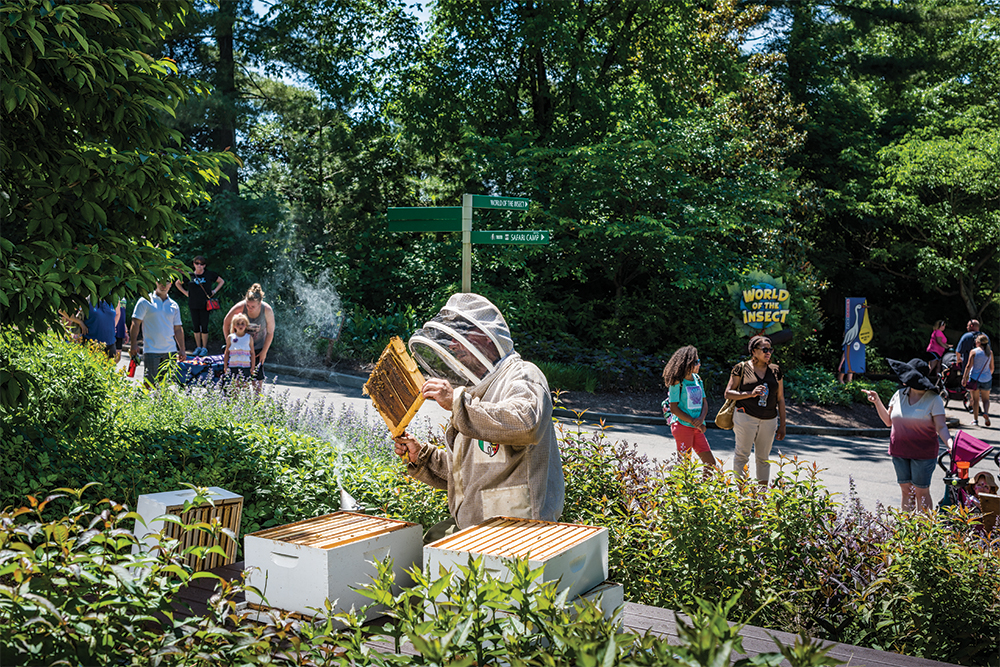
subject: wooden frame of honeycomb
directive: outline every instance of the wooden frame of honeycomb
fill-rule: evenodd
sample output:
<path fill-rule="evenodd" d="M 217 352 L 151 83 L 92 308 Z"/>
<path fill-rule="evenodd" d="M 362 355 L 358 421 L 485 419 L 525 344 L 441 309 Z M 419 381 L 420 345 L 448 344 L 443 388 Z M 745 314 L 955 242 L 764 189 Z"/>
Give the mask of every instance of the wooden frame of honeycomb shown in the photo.
<path fill-rule="evenodd" d="M 424 400 L 421 390 L 425 380 L 416 363 L 399 337 L 393 337 L 381 355 L 363 389 L 364 394 L 370 396 L 376 409 L 385 421 L 393 437 L 397 437 L 403 434 L 406 427 L 418 411 Z"/>

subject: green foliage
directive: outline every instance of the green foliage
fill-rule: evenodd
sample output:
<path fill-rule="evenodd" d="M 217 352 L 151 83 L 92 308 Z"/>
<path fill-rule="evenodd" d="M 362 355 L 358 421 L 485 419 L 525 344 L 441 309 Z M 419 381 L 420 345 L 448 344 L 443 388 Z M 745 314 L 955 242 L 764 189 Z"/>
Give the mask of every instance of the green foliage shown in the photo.
<path fill-rule="evenodd" d="M 376 562 L 377 574 L 360 592 L 385 607 L 390 621 L 380 626 L 363 626 L 365 608 L 334 614 L 328 607 L 311 620 L 294 619 L 276 610 L 270 623 L 256 623 L 236 609 L 236 596 L 246 588 L 239 582 L 228 583 L 209 573 L 191 573 L 181 559 L 186 554 L 201 556 L 220 547 L 189 547 L 181 553 L 178 541 L 159 538 L 159 548 L 132 555 L 137 541 L 129 528 L 138 515 L 107 499 L 94 503 L 86 490 L 60 489 L 42 501 L 29 497 L 29 505 L 0 513 L 0 659 L 7 663 L 115 665 L 123 662 L 180 666 L 278 664 L 311 665 L 330 664 L 331 656 L 358 665 L 399 665 L 401 639 L 409 641 L 427 664 L 534 665 L 570 664 L 620 666 L 675 665 L 714 667 L 743 652 L 739 626 L 730 626 L 726 617 L 733 604 L 699 600 L 678 623 L 680 643 L 674 646 L 649 634 L 641 637 L 618 630 L 618 618 L 606 618 L 594 604 L 567 601 L 554 582 L 538 583 L 542 568 L 532 570 L 526 560 L 510 561 L 510 582 L 490 577 L 480 559 L 442 572 L 408 571 L 415 585 L 400 591 L 395 585 L 391 560 Z M 778 664 L 783 653 L 794 667 L 834 664 L 815 643 L 777 644 L 780 652 L 735 661 L 736 666 Z M 173 608 L 181 603 L 180 589 L 204 577 L 216 588 L 205 615 L 180 618 Z M 183 529 L 206 531 L 220 537 L 227 532 L 199 523 Z M 369 641 L 389 643 L 384 653 L 371 650 Z M 206 502 L 200 492 L 188 505 Z"/>
<path fill-rule="evenodd" d="M 959 132 L 942 128 L 914 134 L 880 151 L 880 189 L 876 203 L 877 210 L 888 219 L 892 229 L 872 251 L 872 259 L 914 277 L 923 287 L 959 295 L 970 317 L 981 318 L 991 302 L 1000 303 L 1000 296 L 995 286 L 995 268 L 1000 261 L 1000 142 L 998 125 L 991 128 L 966 128 Z"/>
<path fill-rule="evenodd" d="M 560 435 L 567 483 L 564 520 L 608 527 L 610 535 L 610 578 L 626 586 L 626 600 L 677 609 L 692 604 L 695 595 L 714 600 L 733 598 L 732 617 L 744 622 L 808 633 L 828 639 L 968 665 L 996 665 L 995 640 L 1000 608 L 1000 539 L 982 532 L 979 516 L 966 510 L 935 514 L 905 513 L 880 508 L 870 513 L 853 497 L 840 504 L 817 481 L 818 470 L 795 460 L 784 460 L 771 489 L 735 483 L 727 473 L 703 479 L 699 463 L 653 464 L 624 443 L 612 443 L 602 434 L 593 435 L 570 430 Z"/>
<path fill-rule="evenodd" d="M 786 370 L 784 377 L 785 398 L 800 402 L 809 402 L 821 405 L 850 405 L 854 403 L 868 403 L 863 390 L 876 390 L 888 406 L 888 401 L 898 388 L 898 383 L 892 380 L 883 380 L 873 382 L 861 376 L 856 376 L 852 382 L 845 384 L 837 382 L 833 373 L 816 366 L 797 366 Z"/>
<path fill-rule="evenodd" d="M 852 630 L 858 642 L 881 649 L 961 664 L 1000 665 L 995 638 L 1000 636 L 1000 617 L 996 614 L 1000 603 L 1000 577 L 995 556 L 1000 546 L 998 537 L 978 539 L 972 524 L 975 519 L 966 509 L 948 508 L 948 519 L 917 513 L 886 527 L 884 538 L 878 543 L 876 557 L 884 559 L 886 565 L 877 578 L 872 578 L 856 595 L 858 622 Z M 961 533 L 971 532 L 971 539 L 961 539 Z"/>
<path fill-rule="evenodd" d="M 108 494 L 133 505 L 139 495 L 182 487 L 184 483 L 221 487 L 244 496 L 243 533 L 339 510 L 339 487 L 344 484 L 359 502 L 386 516 L 398 516 L 418 507 L 418 517 L 432 523 L 446 515 L 444 494 L 411 481 L 398 484 L 399 470 L 384 423 L 372 426 L 366 413 L 293 403 L 269 390 L 259 398 L 249 391 L 222 392 L 212 387 L 142 391 L 99 356 L 79 346 L 50 337 L 36 343 L 24 343 L 11 336 L 4 351 L 19 366 L 39 374 L 39 386 L 46 387 L 19 411 L 0 410 L 5 443 L 10 443 L 9 455 L 0 460 L 0 507 L 16 504 L 26 494 L 38 495 L 55 486 L 79 487 L 94 481 Z"/>
<path fill-rule="evenodd" d="M 376 361 L 393 336 L 400 336 L 405 342 L 413 332 L 421 327 L 424 320 L 419 317 L 412 306 L 406 306 L 398 310 L 380 315 L 370 311 L 363 307 L 356 307 L 344 320 L 340 337 L 334 349 L 342 356 L 367 361 Z"/>
<path fill-rule="evenodd" d="M 161 549 L 156 552 L 131 553 L 137 541 L 131 529 L 138 516 L 120 503 L 105 499 L 93 501 L 94 491 L 85 489 L 57 489 L 42 500 L 28 496 L 28 505 L 0 512 L 0 660 L 5 664 L 67 664 L 98 665 L 174 663 L 188 649 L 212 651 L 215 646 L 224 648 L 231 633 L 225 627 L 225 616 L 233 607 L 233 587 L 220 582 L 222 598 L 209 606 L 207 616 L 179 619 L 174 612 L 181 588 L 199 578 L 219 579 L 208 573 L 192 574 L 183 564 L 184 555 L 204 556 L 211 552 L 221 552 L 220 547 L 190 547 L 181 551 L 178 541 L 152 536 Z M 203 523 L 189 527 L 220 537 L 229 532 Z M 190 504 L 206 502 L 202 493 L 198 492 Z M 258 645 L 244 649 L 250 653 L 261 651 Z M 190 664 L 205 664 L 201 658 L 194 658 Z"/>
<path fill-rule="evenodd" d="M 182 22 L 192 6 L 185 0 L 171 0 L 157 4 L 52 3 L 47 0 L 21 0 L 3 5 L 0 53 L 4 74 L 0 88 L 5 130 L 0 135 L 0 219 L 5 220 L 0 246 L 0 303 L 4 323 L 18 325 L 24 333 L 41 333 L 58 321 L 58 311 L 75 312 L 89 295 L 91 303 L 112 295 L 114 300 L 145 292 L 157 277 L 177 272 L 177 265 L 163 248 L 184 223 L 180 210 L 207 200 L 206 188 L 219 182 L 222 164 L 235 162 L 231 155 L 185 151 L 165 120 L 193 90 L 175 78 L 176 65 L 168 59 L 154 59 L 149 56 L 170 26 Z"/>
<path fill-rule="evenodd" d="M 535 363 L 546 377 L 550 387 L 553 391 L 582 391 L 593 394 L 598 386 L 598 379 L 593 370 L 580 364 L 569 364 L 554 362 L 539 361 Z"/>

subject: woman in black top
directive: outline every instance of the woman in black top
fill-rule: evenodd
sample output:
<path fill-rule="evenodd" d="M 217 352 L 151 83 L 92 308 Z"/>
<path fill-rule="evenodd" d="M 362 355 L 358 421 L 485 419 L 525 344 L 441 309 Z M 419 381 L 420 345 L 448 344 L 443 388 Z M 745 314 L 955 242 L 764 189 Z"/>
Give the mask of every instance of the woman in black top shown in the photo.
<path fill-rule="evenodd" d="M 202 356 L 208 354 L 207 346 L 208 342 L 209 312 L 206 305 L 210 298 L 214 298 L 225 282 L 217 273 L 206 268 L 207 264 L 206 259 L 202 256 L 197 256 L 193 259 L 194 271 L 186 281 L 178 279 L 175 284 L 181 293 L 188 298 L 188 304 L 192 319 L 192 328 L 196 345 L 193 356 Z"/>
<path fill-rule="evenodd" d="M 778 365 L 769 363 L 773 350 L 770 339 L 763 336 L 755 336 L 749 340 L 748 349 L 751 356 L 749 360 L 736 365 L 732 370 L 730 380 L 725 392 L 725 398 L 736 401 L 736 409 L 733 416 L 735 441 L 734 472 L 738 480 L 746 477 L 744 468 L 749 461 L 750 453 L 753 448 L 756 461 L 756 476 L 759 483 L 765 486 L 768 482 L 770 465 L 768 458 L 775 438 L 784 440 L 786 420 L 782 374 Z"/>

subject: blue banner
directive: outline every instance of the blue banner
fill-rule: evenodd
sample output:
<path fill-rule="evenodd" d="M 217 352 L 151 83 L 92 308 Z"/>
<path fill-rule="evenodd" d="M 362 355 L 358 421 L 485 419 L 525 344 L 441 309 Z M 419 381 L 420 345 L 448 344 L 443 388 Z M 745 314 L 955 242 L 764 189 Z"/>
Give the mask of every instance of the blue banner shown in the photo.
<path fill-rule="evenodd" d="M 872 339 L 872 331 L 867 312 L 867 299 L 862 297 L 847 297 L 845 301 L 845 329 L 843 343 L 843 354 L 839 371 L 846 374 L 865 373 L 866 369 L 866 344 Z"/>

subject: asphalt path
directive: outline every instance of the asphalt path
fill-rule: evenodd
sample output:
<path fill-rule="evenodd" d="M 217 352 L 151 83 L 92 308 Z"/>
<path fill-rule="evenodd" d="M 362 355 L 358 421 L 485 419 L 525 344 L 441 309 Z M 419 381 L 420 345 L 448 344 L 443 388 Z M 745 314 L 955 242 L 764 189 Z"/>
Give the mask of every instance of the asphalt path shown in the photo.
<path fill-rule="evenodd" d="M 775 441 L 771 456 L 772 461 L 781 462 L 780 457 L 794 458 L 816 468 L 820 480 L 829 490 L 845 500 L 853 494 L 866 508 L 873 509 L 879 504 L 899 507 L 900 493 L 890 457 L 887 453 L 888 437 L 871 438 L 848 435 L 787 435 L 783 441 Z M 269 377 L 270 390 L 280 393 L 288 392 L 290 398 L 349 405 L 361 412 L 366 406 L 372 419 L 379 419 L 369 399 L 362 394 L 361 388 L 343 383 L 303 378 L 288 373 L 276 372 L 273 381 Z M 659 460 L 675 455 L 674 442 L 666 425 L 654 425 L 615 423 L 606 427 L 607 437 L 634 445 L 640 453 Z M 1000 417 L 992 428 L 971 427 L 971 415 L 963 410 L 949 407 L 946 417 L 959 419 L 961 428 L 995 446 L 1000 446 Z M 727 470 L 731 470 L 734 451 L 733 432 L 712 429 L 706 433 L 713 452 Z M 449 414 L 432 401 L 426 401 L 415 418 L 421 422 L 440 426 L 447 422 Z M 937 468 L 932 478 L 931 494 L 936 503 L 944 496 L 943 472 Z M 563 428 L 594 432 L 600 427 L 590 423 L 578 424 L 569 419 L 560 419 Z M 985 460 L 977 465 L 972 471 L 984 469 L 999 474 L 992 460 Z M 777 463 L 773 463 L 771 477 L 775 476 Z M 755 463 L 751 457 L 751 474 Z M 957 429 L 951 428 L 953 436 Z"/>

